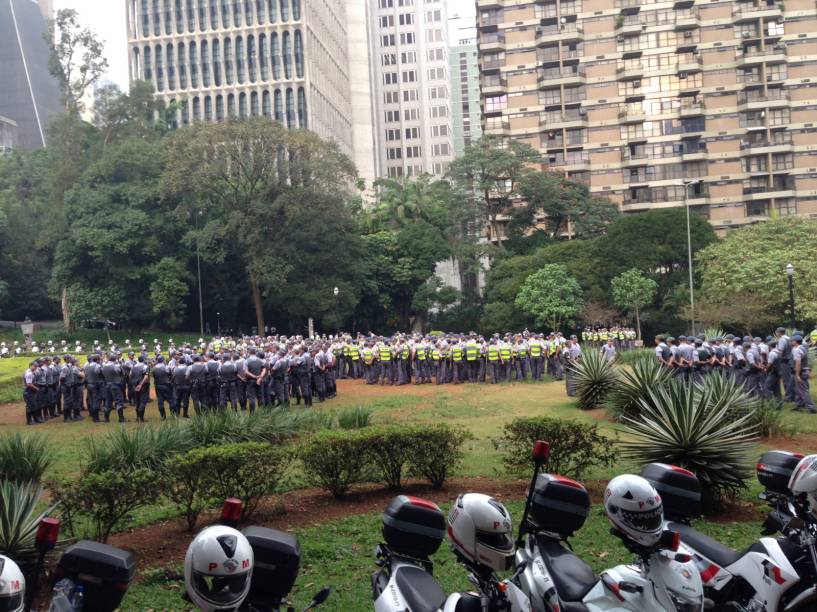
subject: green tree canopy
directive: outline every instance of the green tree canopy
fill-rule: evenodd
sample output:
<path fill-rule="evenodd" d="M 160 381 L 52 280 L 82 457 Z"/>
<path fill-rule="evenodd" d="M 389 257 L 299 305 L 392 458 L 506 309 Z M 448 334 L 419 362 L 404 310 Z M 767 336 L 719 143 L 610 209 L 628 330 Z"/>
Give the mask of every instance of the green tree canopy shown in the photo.
<path fill-rule="evenodd" d="M 786 267 L 790 262 L 795 268 L 794 281 L 798 322 L 817 319 L 817 220 L 794 217 L 782 217 L 729 232 L 721 242 L 708 246 L 696 255 L 696 265 L 702 280 L 702 298 L 711 304 L 723 307 L 719 323 L 738 325 L 747 330 L 755 330 L 788 320 L 788 295 Z M 754 306 L 752 310 L 731 308 L 732 302 L 748 299 Z"/>
<path fill-rule="evenodd" d="M 654 280 L 645 276 L 635 267 L 615 277 L 611 283 L 614 304 L 620 308 L 633 312 L 635 316 L 638 339 L 641 339 L 641 330 L 640 311 L 654 299 L 658 286 Z"/>
<path fill-rule="evenodd" d="M 578 281 L 569 274 L 565 266 L 558 264 L 547 264 L 526 278 L 515 297 L 515 304 L 521 309 L 533 316 L 539 325 L 549 325 L 550 330 L 558 330 L 565 323 L 580 312 L 582 305 L 582 292 Z"/>

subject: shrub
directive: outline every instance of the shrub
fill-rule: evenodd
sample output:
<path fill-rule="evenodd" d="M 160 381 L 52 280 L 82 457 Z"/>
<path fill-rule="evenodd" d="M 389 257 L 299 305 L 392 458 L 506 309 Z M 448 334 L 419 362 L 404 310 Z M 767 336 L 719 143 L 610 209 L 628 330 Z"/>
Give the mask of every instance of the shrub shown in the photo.
<path fill-rule="evenodd" d="M 153 471 L 144 467 L 131 470 L 110 470 L 86 473 L 73 483 L 63 482 L 50 487 L 59 503 L 67 510 L 72 521 L 77 517 L 83 517 L 93 525 L 93 532 L 95 537 L 105 543 L 114 529 L 131 519 L 134 511 L 151 503 L 161 492 L 160 482 Z"/>
<path fill-rule="evenodd" d="M 500 438 L 493 440 L 495 448 L 503 452 L 503 464 L 508 472 L 520 476 L 529 475 L 532 466 L 531 453 L 536 440 L 550 441 L 551 449 L 547 470 L 581 480 L 592 466 L 611 466 L 616 458 L 616 454 L 614 442 L 599 432 L 598 425 L 547 417 L 516 418 L 504 426 L 503 433 Z"/>
<path fill-rule="evenodd" d="M 17 482 L 6 480 L 0 483 L 0 553 L 13 558 L 19 563 L 24 565 L 32 563 L 36 560 L 37 553 L 35 545 L 35 536 L 40 521 L 43 517 L 52 515 L 56 505 L 49 505 L 42 510 L 41 498 L 43 490 L 38 484 L 31 482 Z"/>
<path fill-rule="evenodd" d="M 458 467 L 463 458 L 462 445 L 474 436 L 463 428 L 458 426 L 452 427 L 446 424 L 436 424 L 416 427 L 411 435 L 413 441 L 409 463 L 410 473 L 427 479 L 435 489 L 441 488 L 450 473 Z"/>
<path fill-rule="evenodd" d="M 339 427 L 345 430 L 367 428 L 371 423 L 372 409 L 360 406 L 356 406 L 342 410 L 337 414 L 337 422 Z"/>
<path fill-rule="evenodd" d="M 189 531 L 193 531 L 201 511 L 215 502 L 208 484 L 208 473 L 203 461 L 204 449 L 195 449 L 189 452 L 170 458 L 165 467 L 164 491 L 168 498 L 177 505 L 186 519 Z"/>
<path fill-rule="evenodd" d="M 0 436 L 0 480 L 9 480 L 17 482 L 39 482 L 44 474 L 53 463 L 53 454 L 49 446 L 49 441 L 47 437 L 35 434 L 23 435 L 19 431 Z"/>
<path fill-rule="evenodd" d="M 647 398 L 652 390 L 659 388 L 672 379 L 671 372 L 656 361 L 652 355 L 649 359 L 645 358 L 636 360 L 629 369 L 624 368 L 620 370 L 617 382 L 607 398 L 606 405 L 610 413 L 619 421 L 625 416 L 636 417 L 639 413 L 640 400 Z"/>
<path fill-rule="evenodd" d="M 97 473 L 111 470 L 126 471 L 133 469 L 145 468 L 153 470 L 159 469 L 171 455 L 191 449 L 193 445 L 187 426 L 171 421 L 156 427 L 144 426 L 136 428 L 116 428 L 99 441 L 92 436 L 86 439 L 87 471 Z"/>
<path fill-rule="evenodd" d="M 655 362 L 655 359 L 653 350 L 646 348 L 637 348 L 635 349 L 618 352 L 616 358 L 616 363 L 619 365 L 633 365 L 639 362 L 647 360 Z"/>
<path fill-rule="evenodd" d="M 611 361 L 606 360 L 599 351 L 593 350 L 584 353 L 581 359 L 573 368 L 573 375 L 579 408 L 584 409 L 592 409 L 600 406 L 614 387 L 617 377 L 617 372 Z"/>
<path fill-rule="evenodd" d="M 253 413 L 225 411 L 204 414 L 189 420 L 188 426 L 194 447 L 211 446 L 243 442 L 258 442 L 277 443 L 294 437 L 300 430 L 311 428 L 315 420 L 299 412 L 277 409 L 272 411 L 259 410 Z"/>
<path fill-rule="evenodd" d="M 237 497 L 243 501 L 242 521 L 250 518 L 255 512 L 262 497 L 274 493 L 291 461 L 291 453 L 286 449 L 259 442 L 248 442 L 210 447 L 193 451 L 188 455 L 191 462 L 197 462 L 204 475 L 202 498 L 220 500 L 230 497 Z"/>
<path fill-rule="evenodd" d="M 672 381 L 653 390 L 648 397 L 640 400 L 640 418 L 624 417 L 625 429 L 629 440 L 621 445 L 626 455 L 643 463 L 662 462 L 681 466 L 695 472 L 701 484 L 705 511 L 710 513 L 722 508 L 724 500 L 733 496 L 746 487 L 746 479 L 752 474 L 749 455 L 756 432 L 749 414 L 738 417 L 734 414 L 734 403 L 725 398 L 716 401 L 713 390 L 707 386 L 685 384 L 679 380 Z"/>
<path fill-rule="evenodd" d="M 760 400 L 755 396 L 750 395 L 743 384 L 735 379 L 735 377 L 723 372 L 712 372 L 700 381 L 695 383 L 697 393 L 708 394 L 709 409 L 723 407 L 736 418 L 743 416 L 755 410 L 760 405 Z"/>
<path fill-rule="evenodd" d="M 380 479 L 390 488 L 397 489 L 401 487 L 403 473 L 412 456 L 417 429 L 403 426 L 394 426 L 385 428 L 368 430 L 367 461 L 376 469 Z"/>
<path fill-rule="evenodd" d="M 774 399 L 766 399 L 758 403 L 756 407 L 750 414 L 749 422 L 755 426 L 758 435 L 765 438 L 782 436 L 783 437 L 792 438 L 796 435 L 798 428 L 797 423 L 785 424 L 783 400 Z"/>
<path fill-rule="evenodd" d="M 342 497 L 354 483 L 365 481 L 369 473 L 369 456 L 368 449 L 372 439 L 365 433 L 360 431 L 328 431 L 315 434 L 302 447 L 299 454 L 310 482 L 325 489 L 338 498 Z"/>

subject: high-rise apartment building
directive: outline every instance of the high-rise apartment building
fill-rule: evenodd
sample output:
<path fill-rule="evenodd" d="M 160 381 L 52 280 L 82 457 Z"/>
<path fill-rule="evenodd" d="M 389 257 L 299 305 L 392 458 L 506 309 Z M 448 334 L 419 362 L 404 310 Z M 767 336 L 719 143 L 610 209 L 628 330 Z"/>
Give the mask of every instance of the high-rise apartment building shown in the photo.
<path fill-rule="evenodd" d="M 196 121 L 216 121 L 231 117 L 268 117 L 293 128 L 307 128 L 324 137 L 336 140 L 343 151 L 351 156 L 365 172 L 373 173 L 374 164 L 364 156 L 374 156 L 371 132 L 368 145 L 361 140 L 355 147 L 353 128 L 358 113 L 366 114 L 365 103 L 353 109 L 350 82 L 350 34 L 347 30 L 346 1 L 339 0 L 128 0 L 127 13 L 131 80 L 141 79 L 154 83 L 157 96 L 166 102 L 186 102 L 178 112 L 177 122 L 181 125 Z M 356 4 L 360 18 L 356 27 L 365 27 L 365 7 Z M 368 56 L 356 62 L 368 67 Z M 354 32 L 354 40 L 360 39 L 360 32 Z"/>
<path fill-rule="evenodd" d="M 817 215 L 817 3 L 813 0 L 677 0 L 658 2 L 644 0 L 477 0 L 484 131 L 524 140 L 542 152 L 547 165 L 589 185 L 593 193 L 611 198 L 626 212 L 687 204 L 721 230 L 778 215 Z"/>
<path fill-rule="evenodd" d="M 27 148 L 38 148 L 46 145 L 48 121 L 62 110 L 59 85 L 48 70 L 49 50 L 43 36 L 48 28 L 44 16 L 49 9 L 48 5 L 27 0 L 5 0 L 0 3 L 0 86 L 0 114 L 15 123 L 15 145 Z M 6 128 L 10 134 L 12 128 Z"/>
<path fill-rule="evenodd" d="M 482 131 L 481 122 L 478 50 L 475 38 L 459 40 L 457 45 L 451 47 L 449 53 L 449 66 L 451 86 L 451 104 L 454 157 L 461 155 L 466 147 L 481 136 Z"/>
<path fill-rule="evenodd" d="M 445 3 L 441 0 L 370 0 L 370 50 L 373 67 L 373 94 L 375 102 L 376 136 L 381 172 L 390 177 L 415 176 L 424 173 L 443 175 L 453 157 L 450 92 L 448 73 L 448 41 Z"/>

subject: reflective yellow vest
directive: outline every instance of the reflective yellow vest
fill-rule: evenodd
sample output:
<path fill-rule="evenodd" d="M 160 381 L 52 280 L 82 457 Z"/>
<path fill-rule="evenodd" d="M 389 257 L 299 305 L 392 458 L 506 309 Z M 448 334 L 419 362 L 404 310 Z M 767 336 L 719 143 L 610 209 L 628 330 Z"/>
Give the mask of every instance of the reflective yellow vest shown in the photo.
<path fill-rule="evenodd" d="M 441 355 L 439 350 L 437 348 L 433 348 L 432 351 L 432 358 L 434 361 L 438 361 L 441 359 Z"/>
<path fill-rule="evenodd" d="M 374 354 L 371 348 L 366 347 L 362 351 L 364 363 L 367 365 L 372 365 L 374 358 Z"/>
<path fill-rule="evenodd" d="M 426 347 L 422 345 L 420 345 L 416 347 L 415 357 L 416 356 L 417 361 L 425 361 L 426 359 Z"/>
<path fill-rule="evenodd" d="M 410 349 L 408 345 L 404 345 L 402 348 L 401 356 L 403 360 L 408 360 L 410 357 Z"/>
<path fill-rule="evenodd" d="M 499 357 L 499 348 L 493 344 L 488 346 L 488 360 L 492 362 L 498 361 Z"/>
<path fill-rule="evenodd" d="M 466 343 L 466 361 L 476 361 L 478 357 L 479 352 L 479 348 L 476 343 Z"/>
<path fill-rule="evenodd" d="M 530 352 L 532 357 L 537 358 L 541 356 L 542 352 L 542 346 L 539 342 L 535 342 L 530 344 Z"/>
<path fill-rule="evenodd" d="M 385 345 L 381 345 L 379 349 L 379 359 L 382 361 L 391 361 L 391 350 L 389 346 Z"/>
<path fill-rule="evenodd" d="M 453 361 L 457 362 L 462 361 L 463 355 L 462 347 L 458 345 L 455 345 L 452 349 L 452 355 Z"/>
<path fill-rule="evenodd" d="M 352 361 L 358 361 L 360 358 L 360 350 L 357 345 L 352 345 L 350 348 L 350 354 Z"/>
<path fill-rule="evenodd" d="M 503 345 L 500 349 L 500 354 L 504 362 L 505 361 L 509 361 L 511 356 L 510 347 L 507 345 Z"/>

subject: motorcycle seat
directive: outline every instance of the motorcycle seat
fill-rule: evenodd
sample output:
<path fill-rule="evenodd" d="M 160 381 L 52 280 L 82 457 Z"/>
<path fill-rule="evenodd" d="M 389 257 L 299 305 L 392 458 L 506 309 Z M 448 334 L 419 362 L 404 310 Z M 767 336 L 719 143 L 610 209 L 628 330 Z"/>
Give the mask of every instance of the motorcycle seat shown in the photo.
<path fill-rule="evenodd" d="M 553 581 L 560 599 L 564 602 L 580 602 L 598 580 L 591 567 L 558 541 L 548 538 L 539 538 L 538 545 L 547 569 Z M 565 605 L 564 610 L 568 612 L 582 612 L 580 608 L 570 608 Z"/>
<path fill-rule="evenodd" d="M 442 608 L 446 599 L 445 594 L 440 585 L 432 575 L 418 567 L 402 566 L 396 570 L 395 581 L 411 612 L 436 612 Z"/>
<path fill-rule="evenodd" d="M 744 552 L 739 552 L 724 545 L 712 538 L 689 526 L 678 523 L 669 523 L 668 528 L 681 534 L 682 543 L 687 544 L 708 559 L 723 568 L 725 568 L 734 563 L 743 556 Z"/>

